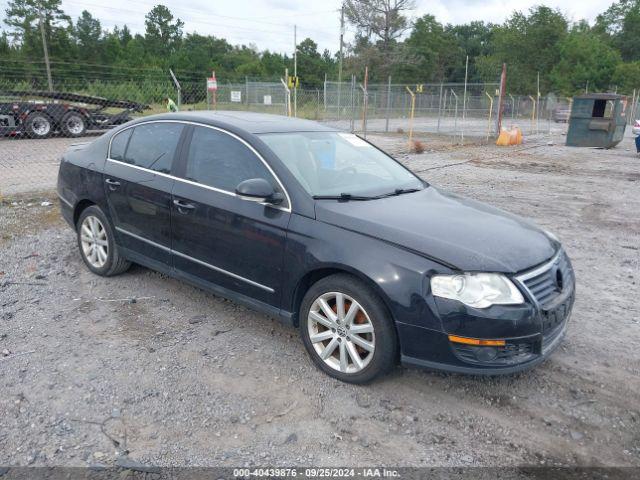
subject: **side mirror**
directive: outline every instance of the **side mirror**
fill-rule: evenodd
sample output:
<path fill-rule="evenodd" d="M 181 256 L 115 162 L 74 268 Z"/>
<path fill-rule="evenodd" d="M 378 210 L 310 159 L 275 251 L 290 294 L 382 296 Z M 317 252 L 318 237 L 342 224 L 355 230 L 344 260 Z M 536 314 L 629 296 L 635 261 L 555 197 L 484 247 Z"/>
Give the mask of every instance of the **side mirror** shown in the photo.
<path fill-rule="evenodd" d="M 244 200 L 260 203 L 280 204 L 284 199 L 283 195 L 275 191 L 272 185 L 267 180 L 260 178 L 255 178 L 242 181 L 236 188 L 236 193 L 238 197 Z"/>

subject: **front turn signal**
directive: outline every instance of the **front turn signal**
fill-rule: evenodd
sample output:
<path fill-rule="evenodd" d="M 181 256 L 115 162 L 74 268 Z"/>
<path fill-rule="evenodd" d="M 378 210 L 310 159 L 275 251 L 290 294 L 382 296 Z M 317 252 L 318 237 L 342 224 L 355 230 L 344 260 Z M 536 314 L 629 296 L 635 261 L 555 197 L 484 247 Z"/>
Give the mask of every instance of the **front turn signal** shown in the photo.
<path fill-rule="evenodd" d="M 448 337 L 451 342 L 471 345 L 482 346 L 505 346 L 505 340 L 493 340 L 477 339 L 457 336 L 453 335 L 449 335 Z"/>

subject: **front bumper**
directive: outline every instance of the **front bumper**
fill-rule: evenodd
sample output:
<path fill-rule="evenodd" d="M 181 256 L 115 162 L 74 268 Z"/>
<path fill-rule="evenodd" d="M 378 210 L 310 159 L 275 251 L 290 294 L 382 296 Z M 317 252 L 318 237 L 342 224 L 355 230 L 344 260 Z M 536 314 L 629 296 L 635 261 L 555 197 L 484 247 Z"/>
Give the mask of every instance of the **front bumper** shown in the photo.
<path fill-rule="evenodd" d="M 405 354 L 401 354 L 401 362 L 405 365 L 457 373 L 480 375 L 498 375 L 511 374 L 528 370 L 538 365 L 548 358 L 561 344 L 565 334 L 568 322 L 568 316 L 557 329 L 547 342 L 544 335 L 506 340 L 506 345 L 530 345 L 526 352 L 515 356 L 513 363 L 502 365 L 472 361 L 460 354 L 452 353 L 455 349 L 449 341 L 448 336 L 439 332 L 429 331 L 428 335 L 432 346 L 437 347 L 431 352 L 439 352 L 439 360 L 433 360 Z M 415 339 L 418 332 L 414 330 L 412 334 Z M 525 359 L 518 361 L 518 355 Z M 482 349 L 492 347 L 477 347 Z M 436 337 L 441 337 L 438 341 Z"/>
<path fill-rule="evenodd" d="M 460 373 L 493 375 L 513 373 L 529 369 L 543 362 L 560 345 L 565 334 L 575 298 L 575 281 L 572 266 L 562 250 L 548 263 L 514 278 L 527 300 L 526 304 L 515 306 L 495 306 L 484 309 L 473 309 L 454 301 L 436 298 L 434 304 L 443 326 L 442 332 L 404 323 L 397 324 L 402 350 L 401 360 L 404 364 Z M 565 283 L 553 297 L 546 282 L 550 281 L 549 275 L 555 276 L 560 269 Z"/>

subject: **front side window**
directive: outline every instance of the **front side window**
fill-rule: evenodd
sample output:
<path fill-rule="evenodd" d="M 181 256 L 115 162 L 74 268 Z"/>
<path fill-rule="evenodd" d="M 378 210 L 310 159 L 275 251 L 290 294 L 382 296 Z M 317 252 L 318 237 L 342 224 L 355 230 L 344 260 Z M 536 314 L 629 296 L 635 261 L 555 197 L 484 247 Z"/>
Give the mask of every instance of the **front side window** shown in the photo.
<path fill-rule="evenodd" d="M 261 139 L 270 147 L 307 191 L 313 196 L 324 196 L 351 195 L 372 196 L 390 194 L 397 190 L 422 189 L 425 183 L 389 156 L 353 134 L 330 132 L 291 132 L 264 134 L 260 135 Z"/>
<path fill-rule="evenodd" d="M 245 145 L 234 137 L 214 129 L 203 127 L 195 127 L 189 149 L 185 177 L 189 180 L 205 185 L 230 192 L 234 192 L 239 183 L 248 179 L 261 178 L 267 180 L 278 190 L 278 186 L 273 177 L 261 160 Z"/>
<path fill-rule="evenodd" d="M 123 160 L 126 163 L 163 173 L 170 173 L 179 140 L 183 129 L 183 125 L 177 123 L 165 122 L 158 122 L 139 125 L 133 128 L 133 132 L 129 140 Z M 113 141 L 112 143 L 112 155 L 113 153 Z"/>

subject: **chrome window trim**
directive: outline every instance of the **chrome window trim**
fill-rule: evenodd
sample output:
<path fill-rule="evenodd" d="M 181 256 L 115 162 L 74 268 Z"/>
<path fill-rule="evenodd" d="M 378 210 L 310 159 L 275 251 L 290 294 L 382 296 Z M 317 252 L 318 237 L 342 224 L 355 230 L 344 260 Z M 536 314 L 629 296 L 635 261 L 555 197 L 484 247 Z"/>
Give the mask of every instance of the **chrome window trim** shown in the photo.
<path fill-rule="evenodd" d="M 120 227 L 115 227 L 117 231 L 154 246 L 163 250 L 199 264 L 213 270 L 262 289 L 270 293 L 274 293 L 274 289 L 226 270 L 180 252 L 160 244 L 128 231 Z"/>
<path fill-rule="evenodd" d="M 150 120 L 137 123 L 124 128 L 110 137 L 108 149 L 107 161 L 116 163 L 151 173 L 155 174 L 220 193 L 235 197 L 239 196 L 234 192 L 210 186 L 197 182 L 135 165 L 129 164 L 123 161 L 110 158 L 112 140 L 117 136 L 129 129 L 142 125 L 154 123 L 177 123 L 203 127 L 213 129 L 228 135 L 239 141 L 247 147 L 264 165 L 276 181 L 284 193 L 287 201 L 287 207 L 272 204 L 264 202 L 260 204 L 290 213 L 292 210 L 292 203 L 288 192 L 279 178 L 268 163 L 251 144 L 233 133 L 218 127 L 197 122 L 181 120 Z"/>

